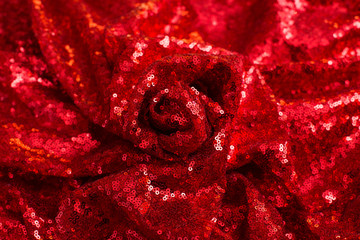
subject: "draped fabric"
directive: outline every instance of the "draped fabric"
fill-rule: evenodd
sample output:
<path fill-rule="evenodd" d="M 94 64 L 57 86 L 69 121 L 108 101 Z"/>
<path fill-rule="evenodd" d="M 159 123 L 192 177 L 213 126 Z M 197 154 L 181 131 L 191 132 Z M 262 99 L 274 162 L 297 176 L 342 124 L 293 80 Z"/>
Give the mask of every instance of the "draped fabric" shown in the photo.
<path fill-rule="evenodd" d="M 127 0 L 13 0 L 0 3 L 0 239 L 171 239 L 178 240 L 307 239 L 360 239 L 360 169 L 360 5 L 358 1 L 286 0 L 208 0 L 151 0 L 147 1 Z"/>

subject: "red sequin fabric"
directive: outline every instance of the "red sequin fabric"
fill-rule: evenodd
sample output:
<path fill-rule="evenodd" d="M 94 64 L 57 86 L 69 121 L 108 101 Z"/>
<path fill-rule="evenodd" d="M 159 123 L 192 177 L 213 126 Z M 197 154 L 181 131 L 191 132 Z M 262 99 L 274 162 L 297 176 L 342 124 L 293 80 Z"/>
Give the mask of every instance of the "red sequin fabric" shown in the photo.
<path fill-rule="evenodd" d="M 103 240 L 301 240 L 360 240 L 360 3 L 356 0 L 148 0 L 2 0 L 0 4 L 0 240 L 64 240 L 77 239 Z"/>

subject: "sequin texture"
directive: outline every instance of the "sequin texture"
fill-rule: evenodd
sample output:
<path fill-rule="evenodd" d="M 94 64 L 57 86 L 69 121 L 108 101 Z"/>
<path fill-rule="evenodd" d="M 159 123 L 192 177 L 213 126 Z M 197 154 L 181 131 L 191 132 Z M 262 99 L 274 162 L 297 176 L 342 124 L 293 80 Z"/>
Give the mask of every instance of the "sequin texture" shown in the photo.
<path fill-rule="evenodd" d="M 341 1 L 299 0 L 256 1 L 222 0 L 148 0 L 104 1 L 86 0 L 13 0 L 0 3 L 0 239 L 169 239 L 173 240 L 228 239 L 238 240 L 297 239 L 360 239 L 359 155 L 360 125 L 359 2 L 352 0 Z"/>

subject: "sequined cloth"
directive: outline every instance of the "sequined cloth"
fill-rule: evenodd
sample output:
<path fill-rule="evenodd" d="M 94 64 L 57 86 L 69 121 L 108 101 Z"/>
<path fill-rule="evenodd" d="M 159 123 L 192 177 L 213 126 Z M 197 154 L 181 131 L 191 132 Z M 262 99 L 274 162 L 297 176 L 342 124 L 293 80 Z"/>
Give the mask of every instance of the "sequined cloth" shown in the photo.
<path fill-rule="evenodd" d="M 220 240 L 305 240 L 360 239 L 360 61 L 360 3 L 356 0 L 208 0 L 148 0 L 101 0 L 3 0 L 0 6 L 0 240 L 37 239 L 67 239 Z"/>

